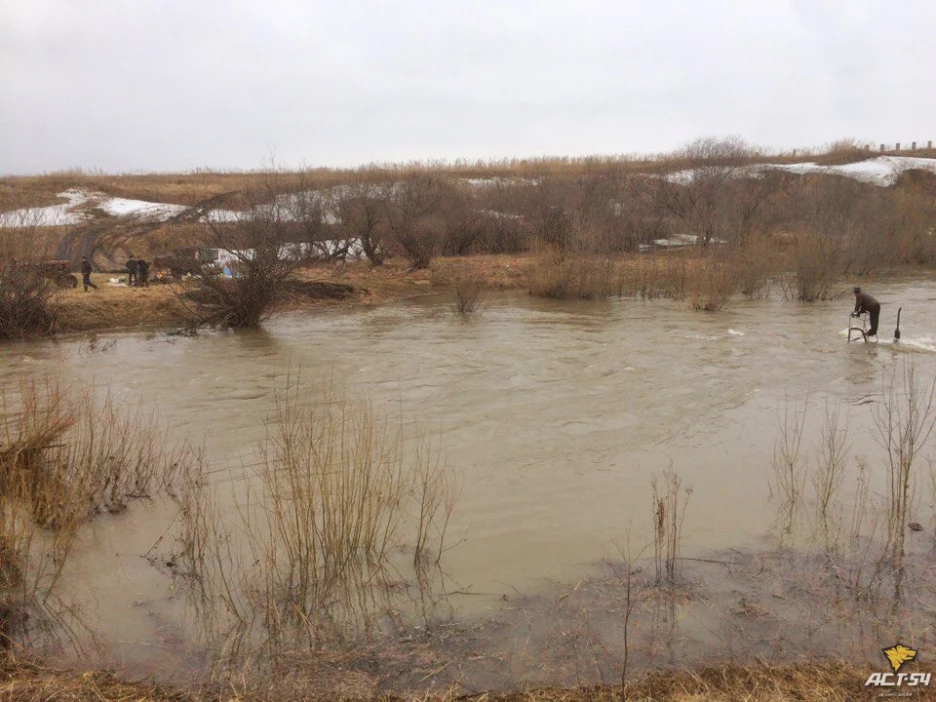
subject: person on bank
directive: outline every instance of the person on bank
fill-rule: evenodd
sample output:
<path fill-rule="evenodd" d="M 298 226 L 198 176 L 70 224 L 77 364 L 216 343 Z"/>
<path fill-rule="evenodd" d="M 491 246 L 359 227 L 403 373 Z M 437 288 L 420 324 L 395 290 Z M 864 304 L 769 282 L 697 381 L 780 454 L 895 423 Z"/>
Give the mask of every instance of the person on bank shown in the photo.
<path fill-rule="evenodd" d="M 126 266 L 128 273 L 128 286 L 135 286 L 138 282 L 138 262 L 130 253 Z"/>
<path fill-rule="evenodd" d="M 92 267 L 86 256 L 83 256 L 81 260 L 81 271 L 83 278 L 84 293 L 88 291 L 89 287 L 97 290 L 97 286 L 92 282 L 90 277 L 92 272 Z"/>
<path fill-rule="evenodd" d="M 149 287 L 149 265 L 142 257 L 138 262 L 137 284 L 141 287 Z"/>
<path fill-rule="evenodd" d="M 856 302 L 854 311 L 851 316 L 857 317 L 866 312 L 869 314 L 870 322 L 870 327 L 865 336 L 877 336 L 877 331 L 880 312 L 880 303 L 873 297 L 867 293 L 862 292 L 861 288 L 856 286 L 853 290 Z"/>

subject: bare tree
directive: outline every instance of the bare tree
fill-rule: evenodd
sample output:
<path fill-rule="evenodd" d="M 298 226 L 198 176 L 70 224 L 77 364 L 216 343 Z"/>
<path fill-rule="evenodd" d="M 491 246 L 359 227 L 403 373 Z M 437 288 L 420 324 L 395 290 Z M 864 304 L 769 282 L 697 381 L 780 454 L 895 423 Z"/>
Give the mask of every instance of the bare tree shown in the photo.
<path fill-rule="evenodd" d="M 447 193 L 442 206 L 443 216 L 446 222 L 446 235 L 443 244 L 443 254 L 451 256 L 464 256 L 476 251 L 478 246 L 484 241 L 486 231 L 489 225 L 490 219 L 481 212 L 473 195 L 466 187 L 451 188 Z"/>
<path fill-rule="evenodd" d="M 323 240 L 326 239 L 324 223 L 325 215 L 325 200 L 322 192 L 313 188 L 307 172 L 302 170 L 299 175 L 297 189 L 287 196 L 279 196 L 280 204 L 291 219 L 295 219 L 301 239 L 300 246 L 292 247 L 299 256 L 305 258 L 331 258 L 332 252 Z"/>
<path fill-rule="evenodd" d="M 556 176 L 543 176 L 525 187 L 524 212 L 529 223 L 535 244 L 541 244 L 562 249 L 568 246 L 571 235 L 572 223 L 566 212 L 565 186 Z"/>
<path fill-rule="evenodd" d="M 730 137 L 723 139 L 706 137 L 697 139 L 674 155 L 685 166 L 685 170 L 668 178 L 659 180 L 656 198 L 659 207 L 682 222 L 698 239 L 700 246 L 707 247 L 724 226 L 726 184 L 739 175 L 741 168 L 749 162 L 753 153 L 750 147 L 739 137 Z"/>
<path fill-rule="evenodd" d="M 441 212 L 443 188 L 440 178 L 430 172 L 425 171 L 405 179 L 395 184 L 394 190 L 386 210 L 388 227 L 393 236 L 394 241 L 400 248 L 404 254 L 416 268 L 427 268 L 434 256 L 438 253 L 446 233 L 446 222 Z"/>
<path fill-rule="evenodd" d="M 213 261 L 203 260 L 200 271 L 200 285 L 196 290 L 182 294 L 182 299 L 190 303 L 196 325 L 208 324 L 229 327 L 256 327 L 266 318 L 285 292 L 284 286 L 300 264 L 300 258 L 290 244 L 296 233 L 296 223 L 292 214 L 279 198 L 284 192 L 278 175 L 273 171 L 262 189 L 243 194 L 244 207 L 233 222 L 214 222 L 210 224 L 211 239 L 223 260 L 227 260 L 231 276 L 223 275 Z"/>
<path fill-rule="evenodd" d="M 374 266 L 382 265 L 388 254 L 387 208 L 392 186 L 386 183 L 360 183 L 347 188 L 337 204 L 340 222 L 338 228 L 344 241 L 352 241 L 358 244 L 364 254 Z"/>

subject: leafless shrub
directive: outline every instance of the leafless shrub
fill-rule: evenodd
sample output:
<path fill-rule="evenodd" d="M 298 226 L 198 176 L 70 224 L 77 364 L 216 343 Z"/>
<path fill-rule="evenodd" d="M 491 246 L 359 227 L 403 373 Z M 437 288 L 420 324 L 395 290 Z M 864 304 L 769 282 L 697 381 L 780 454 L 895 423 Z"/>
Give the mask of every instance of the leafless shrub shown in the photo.
<path fill-rule="evenodd" d="M 531 275 L 531 294 L 536 296 L 557 299 L 599 299 L 608 297 L 614 293 L 617 275 L 615 264 L 608 258 L 565 250 L 545 244 L 539 248 Z"/>
<path fill-rule="evenodd" d="M 699 237 L 700 246 L 706 247 L 726 229 L 726 217 L 731 208 L 730 199 L 726 198 L 731 182 L 739 176 L 740 169 L 750 161 L 753 151 L 740 137 L 730 137 L 723 139 L 708 137 L 696 139 L 673 156 L 675 161 L 683 165 L 685 170 L 680 172 L 679 177 L 659 180 L 655 195 L 658 208 L 679 220 L 685 229 Z"/>
<path fill-rule="evenodd" d="M 652 480 L 653 519 L 654 529 L 654 560 L 657 585 L 664 583 L 674 585 L 676 578 L 676 564 L 681 543 L 681 532 L 686 510 L 692 491 L 691 487 L 681 491 L 682 481 L 671 469 L 663 473 L 663 485 L 661 489 L 655 476 Z"/>
<path fill-rule="evenodd" d="M 55 286 L 41 271 L 36 263 L 31 261 L 22 261 L 0 260 L 0 340 L 22 339 L 37 336 L 49 335 L 55 330 L 57 322 L 57 313 L 52 302 Z"/>
<path fill-rule="evenodd" d="M 800 456 L 801 445 L 806 416 L 806 406 L 801 410 L 792 409 L 788 400 L 785 405 L 782 415 L 779 419 L 779 431 L 775 441 L 771 464 L 773 479 L 769 483 L 771 497 L 777 496 L 781 502 L 778 511 L 778 526 L 780 533 L 781 543 L 788 536 L 792 534 L 803 491 L 805 479 L 805 468 Z"/>
<path fill-rule="evenodd" d="M 233 328 L 258 326 L 271 312 L 284 293 L 284 283 L 289 280 L 300 263 L 300 256 L 295 255 L 294 242 L 290 241 L 295 225 L 289 207 L 276 200 L 285 191 L 276 173 L 271 173 L 265 190 L 245 194 L 246 207 L 240 211 L 233 222 L 211 223 L 211 236 L 216 247 L 231 259 L 231 277 L 225 277 L 213 262 L 206 261 L 201 264 L 198 289 L 191 291 L 180 291 L 180 298 L 191 313 L 194 325 L 213 325 Z"/>
<path fill-rule="evenodd" d="M 425 171 L 395 184 L 391 198 L 386 209 L 387 225 L 395 244 L 399 247 L 415 268 L 427 268 L 433 258 L 439 251 L 445 237 L 447 224 L 441 212 L 444 193 L 444 185 L 438 177 Z"/>
<path fill-rule="evenodd" d="M 881 403 L 872 408 L 876 440 L 882 449 L 887 488 L 881 501 L 871 501 L 869 461 L 861 456 L 856 460 L 857 471 L 850 471 L 847 417 L 843 418 L 840 409 L 826 405 L 813 461 L 808 471 L 800 457 L 807 405 L 792 412 L 788 404 L 782 416 L 774 453 L 771 495 L 781 497 L 777 518 L 782 543 L 791 534 L 799 516 L 807 516 L 814 542 L 821 546 L 837 579 L 847 583 L 859 599 L 875 596 L 883 586 L 893 586 L 892 606 L 895 613 L 902 604 L 907 571 L 905 545 L 909 519 L 916 505 L 915 488 L 919 476 L 921 455 L 932 448 L 936 421 L 936 383 L 923 385 L 910 362 L 901 361 L 882 380 L 883 390 Z M 853 475 L 856 486 L 849 516 L 838 496 L 842 487 Z M 811 514 L 801 509 L 807 478 L 812 490 L 814 508 Z M 848 553 L 841 549 L 846 523 L 848 531 Z"/>
<path fill-rule="evenodd" d="M 491 222 L 490 215 L 480 211 L 477 201 L 465 187 L 447 187 L 445 193 L 445 198 L 441 204 L 441 212 L 446 224 L 445 234 L 441 247 L 441 254 L 447 256 L 465 256 L 482 250 Z"/>
<path fill-rule="evenodd" d="M 182 520 L 179 561 L 204 634 L 215 645 L 221 674 L 247 664 L 257 676 L 272 673 L 278 660 L 331 647 L 351 645 L 374 632 L 400 578 L 394 555 L 405 545 L 411 547 L 417 569 L 437 561 L 443 549 L 448 519 L 458 493 L 432 442 L 424 440 L 412 456 L 404 448 L 402 427 L 376 415 L 367 403 L 356 401 L 330 387 L 310 404 L 295 384 L 279 396 L 276 414 L 260 452 L 255 480 L 233 494 L 237 506 L 233 514 L 224 515 L 205 480 L 191 478 L 180 498 Z"/>
<path fill-rule="evenodd" d="M 456 279 L 454 283 L 454 291 L 455 299 L 453 305 L 455 314 L 465 318 L 476 316 L 482 311 L 483 283 L 482 277 L 470 274 Z"/>
<path fill-rule="evenodd" d="M 663 256 L 648 255 L 640 257 L 629 265 L 620 267 L 617 274 L 616 289 L 618 296 L 637 297 L 645 299 L 656 299 L 660 298 L 681 299 L 685 297 L 690 284 L 690 262 L 683 256 Z"/>
<path fill-rule="evenodd" d="M 821 232 L 799 234 L 791 250 L 793 276 L 781 278 L 781 289 L 785 299 L 799 300 L 807 302 L 829 299 L 834 285 L 838 279 L 839 259 L 840 248 L 832 236 Z"/>
<path fill-rule="evenodd" d="M 847 431 L 847 416 L 843 423 L 839 408 L 830 407 L 827 402 L 820 429 L 820 443 L 815 455 L 814 463 L 810 478 L 815 498 L 814 532 L 821 541 L 826 553 L 832 553 L 838 549 L 841 524 L 836 521 L 834 514 L 837 494 L 846 477 L 848 458 Z"/>
<path fill-rule="evenodd" d="M 416 451 L 414 458 L 414 495 L 418 513 L 414 543 L 414 565 L 419 573 L 431 562 L 438 565 L 445 550 L 445 540 L 451 516 L 459 495 L 459 489 L 449 472 L 445 469 L 438 451 L 433 446 L 429 438 L 422 440 Z"/>
<path fill-rule="evenodd" d="M 867 462 L 862 458 L 857 458 L 857 471 L 855 497 L 851 515 L 851 523 L 849 531 L 849 546 L 856 546 L 863 534 L 869 505 L 869 483 Z"/>
<path fill-rule="evenodd" d="M 0 341 L 48 335 L 56 329 L 57 313 L 52 300 L 55 290 L 55 284 L 43 270 L 44 251 L 37 246 L 38 215 L 23 210 L 16 215 L 5 215 L 3 224 L 7 227 L 0 236 Z"/>
<path fill-rule="evenodd" d="M 692 308 L 699 311 L 717 311 L 722 309 L 736 291 L 738 286 L 736 270 L 729 262 L 717 259 L 713 256 L 709 256 L 696 267 L 688 291 L 689 303 Z"/>
<path fill-rule="evenodd" d="M 772 279 L 782 270 L 781 252 L 765 237 L 749 237 L 744 246 L 735 249 L 730 256 L 730 264 L 733 268 L 738 290 L 749 299 L 765 299 L 769 297 Z"/>
<path fill-rule="evenodd" d="M 874 410 L 877 440 L 886 453 L 888 474 L 886 551 L 895 577 L 895 606 L 899 605 L 904 572 L 905 542 L 908 519 L 911 509 L 919 454 L 926 450 L 936 427 L 936 382 L 925 386 L 921 384 L 913 363 L 904 361 L 896 366 L 884 387 L 882 404 Z"/>
<path fill-rule="evenodd" d="M 347 193 L 339 200 L 338 207 L 340 221 L 339 228 L 346 240 L 355 240 L 360 243 L 361 249 L 373 266 L 381 266 L 389 253 L 387 222 L 387 207 L 393 187 L 385 183 L 363 183 L 350 186 Z"/>

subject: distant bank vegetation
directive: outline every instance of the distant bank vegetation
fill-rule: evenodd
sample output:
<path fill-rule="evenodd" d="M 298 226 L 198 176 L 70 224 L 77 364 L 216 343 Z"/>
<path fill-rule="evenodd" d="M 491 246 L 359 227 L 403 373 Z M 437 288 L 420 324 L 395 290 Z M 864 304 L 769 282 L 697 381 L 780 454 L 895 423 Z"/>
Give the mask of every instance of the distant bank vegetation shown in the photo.
<path fill-rule="evenodd" d="M 529 285 L 533 294 L 565 298 L 593 298 L 617 295 L 684 298 L 698 310 L 717 310 L 736 293 L 757 297 L 774 285 L 789 299 L 808 301 L 830 297 L 837 281 L 890 268 L 936 265 L 936 171 L 936 151 L 921 149 L 897 164 L 888 179 L 859 176 L 897 161 L 881 162 L 879 152 L 852 140 L 839 141 L 821 153 L 769 154 L 736 138 L 702 138 L 677 151 L 651 159 L 622 158 L 545 159 L 474 163 L 373 166 L 352 170 L 311 169 L 289 173 L 273 167 L 252 173 L 198 173 L 115 176 L 78 172 L 0 179 L 0 211 L 20 221 L 0 235 L 0 262 L 40 257 L 76 261 L 88 254 L 101 268 L 118 261 L 131 249 L 138 255 L 160 256 L 183 247 L 206 246 L 267 252 L 256 260 L 266 265 L 292 243 L 304 243 L 302 259 L 323 261 L 364 257 L 377 267 L 390 257 L 407 259 L 414 269 L 428 268 L 437 257 L 483 254 L 534 254 L 538 262 Z M 32 208 L 57 202 L 55 194 L 72 188 L 187 206 L 155 218 L 117 217 L 89 209 L 78 224 L 49 228 L 29 219 Z M 35 306 L 47 298 L 34 279 L 0 274 L 0 307 L 6 319 L 0 338 L 44 332 L 53 322 Z M 265 311 L 254 308 L 245 314 L 214 310 L 205 317 L 258 324 Z M 204 297 L 217 307 L 219 298 L 243 297 L 223 287 Z M 16 311 L 21 300 L 30 307 L 26 323 Z M 295 266 L 274 266 L 276 282 Z M 245 273 L 245 285 L 258 279 Z"/>

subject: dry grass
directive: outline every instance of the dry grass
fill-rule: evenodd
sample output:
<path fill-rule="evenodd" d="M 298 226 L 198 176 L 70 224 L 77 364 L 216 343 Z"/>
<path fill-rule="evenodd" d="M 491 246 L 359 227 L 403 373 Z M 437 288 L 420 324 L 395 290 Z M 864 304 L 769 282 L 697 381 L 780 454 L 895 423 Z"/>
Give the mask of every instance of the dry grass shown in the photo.
<path fill-rule="evenodd" d="M 329 387 L 310 396 L 300 392 L 301 385 L 295 378 L 279 396 L 276 413 L 257 460 L 255 478 L 241 491 L 239 480 L 232 485 L 235 513 L 224 515 L 212 488 L 193 471 L 181 495 L 182 526 L 177 557 L 202 631 L 216 661 L 216 673 L 226 678 L 240 674 L 241 665 L 259 680 L 274 677 L 278 666 L 325 649 L 339 650 L 359 645 L 371 636 L 391 609 L 390 591 L 400 583 L 398 553 L 410 549 L 417 570 L 438 561 L 444 548 L 446 527 L 457 493 L 450 474 L 427 439 L 412 453 L 404 446 L 403 424 L 378 415 L 367 405 Z"/>
<path fill-rule="evenodd" d="M 17 393 L 0 392 L 0 556 L 3 566 L 0 587 L 0 641 L 4 648 L 45 635 L 69 638 L 77 616 L 73 608 L 57 598 L 60 577 L 81 525 L 97 512 L 121 512 L 131 499 L 149 496 L 156 490 L 169 488 L 185 453 L 170 454 L 151 414 L 117 407 L 111 397 L 96 398 L 88 392 L 47 382 L 24 381 Z"/>
<path fill-rule="evenodd" d="M 683 169 L 692 164 L 684 148 L 671 153 L 570 157 L 511 158 L 496 160 L 468 160 L 402 163 L 364 166 L 356 169 L 330 169 L 322 168 L 284 174 L 288 186 L 303 184 L 320 187 L 348 181 L 376 181 L 391 176 L 400 178 L 429 169 L 437 175 L 470 178 L 518 178 L 542 175 L 578 176 L 613 172 L 657 174 Z M 152 201 L 191 204 L 207 198 L 257 187 L 268 176 L 265 170 L 225 172 L 208 169 L 177 173 L 115 174 L 75 169 L 34 176 L 9 176 L 0 178 L 0 201 L 5 205 L 0 210 L 57 203 L 55 194 L 73 186 L 106 192 L 118 196 Z M 853 138 L 846 138 L 822 146 L 778 151 L 749 145 L 738 163 L 768 162 L 787 164 L 810 161 L 828 165 L 853 162 L 880 155 L 875 144 L 870 150 Z M 901 151 L 885 151 L 889 155 L 936 157 L 936 151 L 923 148 L 911 151 L 906 143 Z"/>
<path fill-rule="evenodd" d="M 783 666 L 755 663 L 745 666 L 732 665 L 706 668 L 701 670 L 654 674 L 641 683 L 629 686 L 624 696 L 620 687 L 601 686 L 582 688 L 537 688 L 509 693 L 486 693 L 465 696 L 456 689 L 408 697 L 375 696 L 363 699 L 399 702 L 406 700 L 429 702 L 453 702 L 457 700 L 484 702 L 614 702 L 627 699 L 636 702 L 803 702 L 845 702 L 863 698 L 862 684 L 872 670 L 833 662 Z M 9 659 L 2 668 L 3 680 L 0 684 L 0 695 L 10 702 L 44 702 L 48 700 L 72 700 L 76 702 L 244 702 L 337 699 L 355 699 L 351 697 L 326 696 L 313 689 L 287 695 L 274 691 L 247 692 L 229 688 L 201 688 L 181 690 L 144 683 L 128 683 L 111 674 L 101 671 L 76 672 L 50 669 L 37 662 Z M 921 694 L 914 699 L 931 699 Z"/>
<path fill-rule="evenodd" d="M 754 263 L 746 251 L 719 254 L 705 254 L 696 249 L 688 251 L 618 256 L 611 258 L 602 256 L 566 254 L 555 249 L 544 249 L 537 257 L 529 275 L 531 293 L 537 296 L 560 299 L 602 299 L 613 295 L 646 299 L 685 299 L 691 308 L 700 311 L 717 311 L 723 308 L 735 294 L 742 292 L 750 298 L 765 294 L 774 268 L 768 264 Z"/>
<path fill-rule="evenodd" d="M 611 296 L 614 292 L 614 282 L 616 278 L 616 262 L 607 258 L 575 252 L 571 253 L 552 246 L 543 246 L 538 254 L 530 285 L 531 293 L 539 297 L 558 299 L 599 299 Z"/>
<path fill-rule="evenodd" d="M 454 291 L 461 281 L 469 281 L 478 286 L 478 294 L 487 289 L 527 289 L 532 260 L 529 256 L 490 255 L 465 257 L 436 258 L 428 270 L 412 270 L 403 259 L 390 259 L 384 266 L 374 267 L 365 262 L 311 264 L 297 271 L 277 309 L 300 309 L 309 305 L 332 304 L 336 302 L 378 304 L 410 296 L 444 290 Z M 52 300 L 57 313 L 57 330 L 68 332 L 126 328 L 151 328 L 181 326 L 192 321 L 192 315 L 172 286 L 152 284 L 147 288 L 111 287 L 107 282 L 116 276 L 108 274 L 93 274 L 92 279 L 99 287 L 85 294 L 82 289 L 57 291 Z"/>
<path fill-rule="evenodd" d="M 92 280 L 99 288 L 85 293 L 80 285 L 77 289 L 57 291 L 53 299 L 53 305 L 56 311 L 58 330 L 67 332 L 127 328 L 143 328 L 177 326 L 190 320 L 189 314 L 171 287 L 167 285 L 152 284 L 145 288 L 118 286 L 109 286 L 108 281 L 116 276 L 105 274 L 92 274 Z"/>

